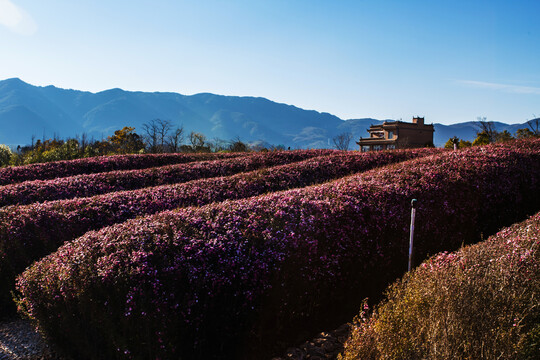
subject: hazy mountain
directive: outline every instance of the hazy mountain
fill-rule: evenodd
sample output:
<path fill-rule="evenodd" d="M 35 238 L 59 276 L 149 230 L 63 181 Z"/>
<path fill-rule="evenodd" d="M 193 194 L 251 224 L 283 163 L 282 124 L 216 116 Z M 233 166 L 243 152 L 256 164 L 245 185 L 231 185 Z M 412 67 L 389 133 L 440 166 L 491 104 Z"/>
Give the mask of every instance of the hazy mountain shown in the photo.
<path fill-rule="evenodd" d="M 476 137 L 476 133 L 480 130 L 476 122 L 466 122 L 450 125 L 434 124 L 435 131 L 434 136 L 434 142 L 436 146 L 442 146 L 446 143 L 448 139 L 455 136 L 464 140 L 473 141 Z M 513 135 L 519 129 L 528 127 L 526 123 L 520 124 L 507 124 L 499 122 L 493 122 L 496 130 L 500 132 L 506 130 Z"/>
<path fill-rule="evenodd" d="M 224 96 L 205 93 L 188 96 L 175 93 L 162 93 L 132 92 L 116 89 L 95 93 L 57 88 L 53 86 L 36 87 L 15 78 L 0 81 L 0 143 L 14 145 L 30 143 L 32 135 L 37 139 L 56 136 L 64 138 L 86 133 L 91 137 L 100 139 L 125 126 L 133 126 L 142 135 L 142 124 L 157 118 L 171 121 L 175 125 L 183 125 L 186 132 L 197 131 L 205 134 L 208 139 L 218 138 L 228 140 L 239 138 L 244 141 L 282 145 L 293 148 L 320 148 L 333 146 L 332 138 L 340 133 L 349 132 L 353 134 L 352 148 L 356 148 L 355 141 L 360 137 L 368 136 L 367 129 L 372 124 L 379 124 L 383 121 L 370 118 L 343 120 L 331 114 L 301 109 L 291 105 L 277 103 L 264 98 Z M 435 124 L 435 144 L 440 146 L 453 136 L 472 140 L 477 130 L 473 122 L 447 126 Z M 497 129 L 513 132 L 525 125 L 509 125 L 497 123 Z"/>

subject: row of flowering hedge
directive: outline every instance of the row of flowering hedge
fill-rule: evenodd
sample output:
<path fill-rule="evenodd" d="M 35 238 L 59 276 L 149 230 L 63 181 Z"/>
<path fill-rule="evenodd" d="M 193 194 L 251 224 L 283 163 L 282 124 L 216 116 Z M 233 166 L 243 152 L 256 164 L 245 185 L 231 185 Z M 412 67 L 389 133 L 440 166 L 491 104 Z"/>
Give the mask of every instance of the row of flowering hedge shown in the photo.
<path fill-rule="evenodd" d="M 126 170 L 114 171 L 65 177 L 45 181 L 41 180 L 28 181 L 4 186 L 0 186 L 0 206 L 22 204 L 80 197 L 88 197 L 111 192 L 138 189 L 147 187 L 184 182 L 197 179 L 231 175 L 236 173 L 254 170 L 260 168 L 289 163 L 327 154 L 336 153 L 336 150 L 299 150 L 295 151 L 284 151 L 264 153 L 255 153 L 238 157 L 207 161 L 194 161 L 187 163 L 133 170 Z"/>
<path fill-rule="evenodd" d="M 505 229 L 481 243 L 464 247 L 453 253 L 444 252 L 433 257 L 392 285 L 386 292 L 385 298 L 368 318 L 362 310 L 353 325 L 351 335 L 345 347 L 342 360 L 368 359 L 537 359 L 540 354 L 540 316 L 538 295 L 540 291 L 540 212 L 527 220 Z"/>
<path fill-rule="evenodd" d="M 238 156 L 238 153 L 226 153 L 220 154 L 205 153 L 201 154 L 153 154 L 131 155 L 121 155 L 97 157 L 77 159 L 12 167 L 8 167 L 0 169 L 0 185 L 6 185 L 25 181 L 41 179 L 51 179 L 76 175 L 118 170 L 138 169 L 168 165 L 196 161 L 208 160 Z"/>
<path fill-rule="evenodd" d="M 31 266 L 18 280 L 20 308 L 37 321 L 42 331 L 70 355 L 94 358 L 255 358 L 298 340 L 296 335 L 344 323 L 357 311 L 358 299 L 379 294 L 386 284 L 406 270 L 410 204 L 412 198 L 418 199 L 415 239 L 417 259 L 425 258 L 427 254 L 456 248 L 464 241 L 473 241 L 525 215 L 540 205 L 540 144 L 538 140 L 509 145 L 480 147 L 421 158 L 354 175 L 324 184 L 237 200 L 164 212 L 88 233 Z"/>
<path fill-rule="evenodd" d="M 0 209 L 0 305 L 6 302 L 11 303 L 9 293 L 13 288 L 15 276 L 34 261 L 57 249 L 63 242 L 71 240 L 89 231 L 124 221 L 135 217 L 192 205 L 199 206 L 213 202 L 250 197 L 274 191 L 304 186 L 329 180 L 390 163 L 439 152 L 436 148 L 415 150 L 367 153 L 349 152 L 345 153 L 337 152 L 303 161 L 286 165 L 271 167 L 227 177 L 219 177 L 129 191 L 117 192 L 86 198 L 79 198 L 39 203 L 23 206 L 9 206 Z M 8 309 L 7 305 L 0 308 Z"/>

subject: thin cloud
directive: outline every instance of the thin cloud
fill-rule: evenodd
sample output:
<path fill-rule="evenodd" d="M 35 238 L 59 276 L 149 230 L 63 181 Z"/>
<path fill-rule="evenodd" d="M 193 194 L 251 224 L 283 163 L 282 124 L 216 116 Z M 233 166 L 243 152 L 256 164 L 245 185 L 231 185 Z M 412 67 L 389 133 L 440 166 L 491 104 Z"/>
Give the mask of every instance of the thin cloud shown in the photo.
<path fill-rule="evenodd" d="M 508 92 L 508 93 L 529 94 L 535 94 L 540 95 L 540 87 L 534 87 L 515 85 L 495 83 L 467 80 L 459 80 L 458 82 L 467 86 L 494 90 Z"/>
<path fill-rule="evenodd" d="M 25 35 L 30 35 L 34 34 L 37 30 L 37 25 L 33 18 L 23 9 L 16 5 L 10 0 L 0 0 L 0 25 L 3 25 L 11 31 L 18 34 Z"/>

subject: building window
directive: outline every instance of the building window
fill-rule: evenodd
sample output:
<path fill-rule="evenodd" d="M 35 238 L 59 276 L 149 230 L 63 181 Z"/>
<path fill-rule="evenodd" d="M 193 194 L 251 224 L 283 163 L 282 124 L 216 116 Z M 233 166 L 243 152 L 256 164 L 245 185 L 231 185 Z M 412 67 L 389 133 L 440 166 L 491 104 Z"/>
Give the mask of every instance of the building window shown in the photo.
<path fill-rule="evenodd" d="M 374 151 L 378 151 L 382 150 L 382 145 L 373 145 L 373 149 Z"/>
<path fill-rule="evenodd" d="M 392 139 L 393 137 L 393 131 L 389 131 L 387 132 L 388 134 L 388 139 Z"/>
<path fill-rule="evenodd" d="M 362 146 L 361 150 L 362 152 L 366 152 L 370 151 L 370 146 L 369 146 L 363 145 L 365 146 Z"/>
<path fill-rule="evenodd" d="M 396 144 L 388 144 L 387 147 L 388 150 L 394 150 L 396 148 L 395 145 Z"/>

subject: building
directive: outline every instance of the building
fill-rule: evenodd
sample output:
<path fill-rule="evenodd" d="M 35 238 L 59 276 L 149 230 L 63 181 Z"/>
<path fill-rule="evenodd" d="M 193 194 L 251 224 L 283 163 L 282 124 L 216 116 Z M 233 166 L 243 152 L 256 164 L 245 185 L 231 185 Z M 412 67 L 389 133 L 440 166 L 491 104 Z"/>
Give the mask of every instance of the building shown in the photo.
<path fill-rule="evenodd" d="M 357 143 L 362 151 L 372 151 L 390 149 L 417 148 L 429 146 L 433 146 L 433 138 L 434 128 L 433 124 L 425 125 L 423 117 L 414 117 L 411 123 L 400 121 L 386 121 L 380 125 L 372 125 L 368 130 L 370 138 L 361 138 Z"/>

